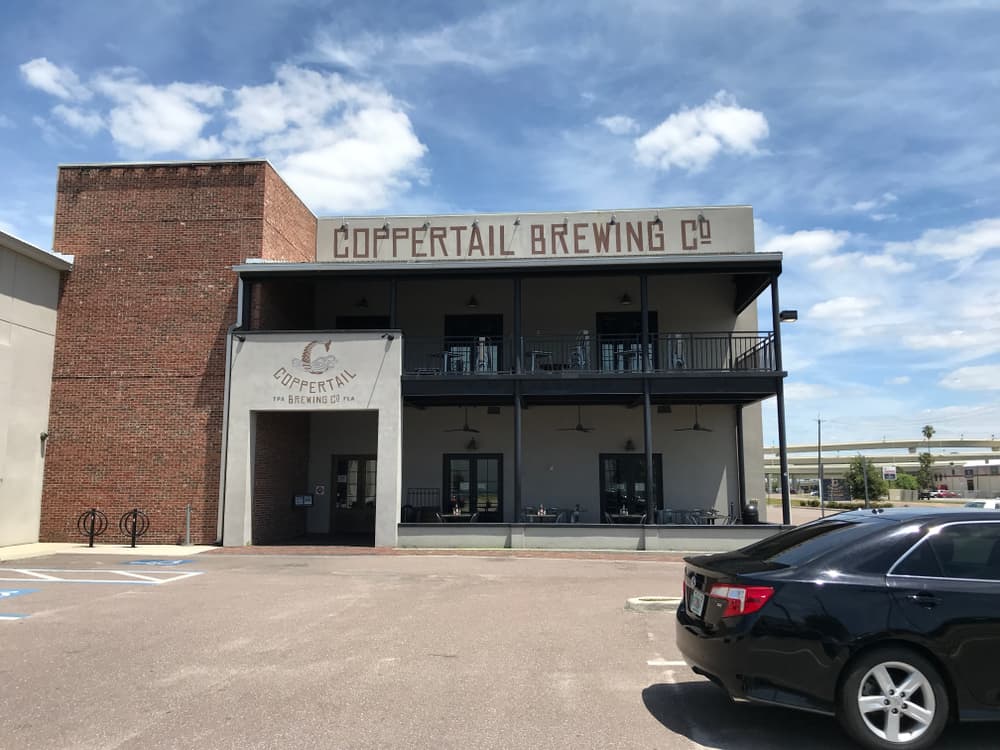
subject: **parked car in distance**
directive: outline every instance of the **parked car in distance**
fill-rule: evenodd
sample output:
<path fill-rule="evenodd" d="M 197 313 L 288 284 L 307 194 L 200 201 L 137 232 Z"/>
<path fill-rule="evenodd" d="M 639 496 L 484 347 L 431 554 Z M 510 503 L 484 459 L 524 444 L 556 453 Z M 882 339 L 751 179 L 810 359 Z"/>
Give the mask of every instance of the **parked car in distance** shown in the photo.
<path fill-rule="evenodd" d="M 788 530 L 734 552 L 685 558 L 683 597 L 677 611 L 677 643 L 688 664 L 739 701 L 756 702 L 836 715 L 851 738 L 868 748 L 914 750 L 932 747 L 950 720 L 1000 720 L 1000 522 L 1000 510 L 896 508 L 847 512 Z"/>
<path fill-rule="evenodd" d="M 939 489 L 941 490 L 935 490 L 930 493 L 930 498 L 959 498 L 960 494 L 953 490 Z"/>
<path fill-rule="evenodd" d="M 976 508 L 992 510 L 1000 510 L 1000 498 L 995 498 L 991 499 L 983 499 L 970 501 L 965 503 L 963 507 L 970 508 Z"/>

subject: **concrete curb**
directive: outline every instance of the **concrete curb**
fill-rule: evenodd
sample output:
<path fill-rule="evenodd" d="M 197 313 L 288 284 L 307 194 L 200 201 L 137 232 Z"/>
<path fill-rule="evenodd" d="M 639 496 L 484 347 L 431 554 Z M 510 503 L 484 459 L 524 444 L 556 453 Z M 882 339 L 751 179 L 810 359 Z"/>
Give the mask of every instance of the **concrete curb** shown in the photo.
<path fill-rule="evenodd" d="M 625 605 L 626 610 L 641 612 L 672 612 L 676 610 L 680 602 L 680 597 L 648 596 L 641 596 L 628 599 Z"/>

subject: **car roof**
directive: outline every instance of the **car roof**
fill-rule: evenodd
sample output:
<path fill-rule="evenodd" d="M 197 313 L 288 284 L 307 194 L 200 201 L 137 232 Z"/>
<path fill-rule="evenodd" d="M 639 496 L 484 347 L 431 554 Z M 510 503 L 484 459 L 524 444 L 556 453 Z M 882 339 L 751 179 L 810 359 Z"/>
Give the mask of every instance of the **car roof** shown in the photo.
<path fill-rule="evenodd" d="M 901 507 L 848 511 L 837 515 L 838 518 L 856 520 L 877 519 L 902 522 L 918 522 L 925 521 L 942 522 L 968 520 L 975 520 L 979 521 L 996 520 L 1000 521 L 1000 511 L 992 511 L 987 509 L 959 507 L 955 508 L 941 508 Z"/>

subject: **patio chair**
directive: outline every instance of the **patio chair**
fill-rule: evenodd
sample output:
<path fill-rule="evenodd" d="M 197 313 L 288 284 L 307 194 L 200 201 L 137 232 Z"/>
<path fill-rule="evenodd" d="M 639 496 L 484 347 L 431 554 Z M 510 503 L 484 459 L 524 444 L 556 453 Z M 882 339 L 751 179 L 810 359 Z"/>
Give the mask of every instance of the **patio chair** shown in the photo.
<path fill-rule="evenodd" d="M 441 523 L 445 523 L 443 518 L 439 512 L 436 512 L 435 515 L 437 522 Z"/>
<path fill-rule="evenodd" d="M 478 521 L 479 514 L 478 510 L 477 512 L 473 513 L 469 520 L 470 524 Z"/>

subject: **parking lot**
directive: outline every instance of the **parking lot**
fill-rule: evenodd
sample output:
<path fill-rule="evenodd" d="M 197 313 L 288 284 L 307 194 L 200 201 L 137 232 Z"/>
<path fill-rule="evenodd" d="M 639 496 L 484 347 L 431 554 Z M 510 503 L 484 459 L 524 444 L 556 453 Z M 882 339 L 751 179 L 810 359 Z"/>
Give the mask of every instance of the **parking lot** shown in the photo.
<path fill-rule="evenodd" d="M 424 748 L 851 748 L 833 719 L 783 710 L 732 704 L 719 689 L 689 671 L 673 645 L 673 614 L 626 611 L 626 598 L 678 595 L 682 563 L 626 554 L 617 559 L 459 555 L 233 555 L 220 550 L 169 565 L 133 564 L 123 557 L 60 555 L 2 564 L 0 590 L 29 592 L 0 598 L 0 613 L 23 616 L 0 622 L 0 748 Z M 954 727 L 946 736 L 941 748 L 995 748 L 996 725 Z"/>

